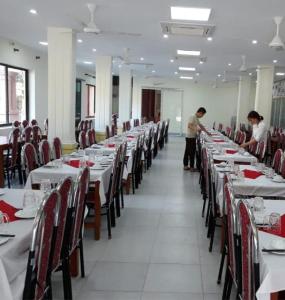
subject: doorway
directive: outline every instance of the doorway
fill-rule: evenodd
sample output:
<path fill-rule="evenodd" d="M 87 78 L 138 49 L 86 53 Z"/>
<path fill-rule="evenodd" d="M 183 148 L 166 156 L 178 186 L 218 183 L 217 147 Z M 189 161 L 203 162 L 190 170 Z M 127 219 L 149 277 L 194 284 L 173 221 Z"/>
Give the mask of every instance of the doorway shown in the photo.
<path fill-rule="evenodd" d="M 160 121 L 161 107 L 161 92 L 160 90 L 150 89 L 143 89 L 142 92 L 142 100 L 141 113 L 141 117 L 146 119 L 146 121 L 152 121 L 156 122 Z"/>

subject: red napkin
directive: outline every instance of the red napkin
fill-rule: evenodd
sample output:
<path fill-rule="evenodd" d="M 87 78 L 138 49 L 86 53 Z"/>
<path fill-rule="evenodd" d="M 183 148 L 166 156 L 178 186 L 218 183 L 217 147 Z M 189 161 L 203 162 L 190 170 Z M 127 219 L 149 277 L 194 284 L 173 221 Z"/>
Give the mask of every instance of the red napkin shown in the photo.
<path fill-rule="evenodd" d="M 218 139 L 214 139 L 213 142 L 219 143 L 224 142 L 224 140 Z"/>
<path fill-rule="evenodd" d="M 0 211 L 3 213 L 7 214 L 9 218 L 9 222 L 12 222 L 18 220 L 20 219 L 16 217 L 15 214 L 19 209 L 16 208 L 12 206 L 3 200 L 0 200 Z"/>
<path fill-rule="evenodd" d="M 114 148 L 115 146 L 115 144 L 108 144 L 107 146 L 110 148 Z"/>
<path fill-rule="evenodd" d="M 226 150 L 226 154 L 235 154 L 238 152 L 235 150 Z"/>
<path fill-rule="evenodd" d="M 246 170 L 243 170 L 244 175 L 246 178 L 253 179 L 257 179 L 258 177 L 263 175 L 262 173 L 257 171 L 245 169 Z"/>
<path fill-rule="evenodd" d="M 127 138 L 136 138 L 132 135 L 127 135 Z"/>
<path fill-rule="evenodd" d="M 73 167 L 78 168 L 80 167 L 80 160 L 70 160 L 67 164 Z M 89 161 L 87 161 L 86 164 L 89 168 L 90 167 L 94 166 L 94 163 Z"/>
<path fill-rule="evenodd" d="M 275 235 L 285 238 L 285 215 L 282 215 L 281 218 L 281 230 L 282 231 L 278 232 L 274 229 L 264 228 L 266 227 L 262 228 L 259 228 L 259 230 Z"/>

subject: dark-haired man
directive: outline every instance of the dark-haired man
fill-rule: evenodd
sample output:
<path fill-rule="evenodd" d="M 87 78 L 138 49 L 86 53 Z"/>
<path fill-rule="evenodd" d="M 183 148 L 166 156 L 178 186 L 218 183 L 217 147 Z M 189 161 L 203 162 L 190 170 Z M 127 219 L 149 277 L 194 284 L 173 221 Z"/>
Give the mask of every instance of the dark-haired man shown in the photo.
<path fill-rule="evenodd" d="M 208 134 L 209 134 L 205 128 L 200 122 L 199 119 L 203 117 L 206 113 L 206 109 L 204 107 L 200 107 L 194 115 L 190 117 L 187 124 L 186 143 L 185 151 L 184 156 L 183 162 L 184 166 L 184 170 L 196 171 L 195 170 L 194 165 L 195 161 L 196 145 L 196 141 L 197 133 L 199 129 L 206 132 Z M 189 161 L 190 163 L 190 168 L 189 165 Z"/>

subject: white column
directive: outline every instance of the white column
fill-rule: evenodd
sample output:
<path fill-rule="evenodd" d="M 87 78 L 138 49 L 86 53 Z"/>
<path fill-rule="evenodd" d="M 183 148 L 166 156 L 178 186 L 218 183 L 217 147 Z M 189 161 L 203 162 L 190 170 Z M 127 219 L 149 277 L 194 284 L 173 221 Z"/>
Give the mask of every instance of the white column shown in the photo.
<path fill-rule="evenodd" d="M 274 66 L 269 65 L 267 66 L 259 66 L 257 70 L 257 81 L 256 92 L 255 105 L 255 109 L 258 113 L 264 117 L 265 124 L 266 123 L 269 127 L 271 115 L 272 101 L 272 94 L 274 75 Z"/>
<path fill-rule="evenodd" d="M 131 93 L 132 87 L 131 88 L 132 80 L 132 72 L 129 68 L 125 67 L 124 67 L 120 69 L 119 76 L 119 118 L 121 122 L 128 121 L 131 117 L 131 101 L 132 97 Z"/>
<path fill-rule="evenodd" d="M 64 149 L 70 149 L 74 148 L 76 144 L 75 137 L 75 94 L 76 72 L 76 36 L 72 29 L 66 28 L 61 28 L 49 27 L 48 30 L 48 114 L 49 126 L 48 137 L 51 142 L 56 135 L 61 139 Z"/>
<path fill-rule="evenodd" d="M 112 106 L 112 56 L 96 56 L 96 90 L 95 125 L 96 131 L 101 132 L 105 132 L 105 126 L 111 124 Z"/>
<path fill-rule="evenodd" d="M 133 86 L 132 105 L 132 119 L 141 118 L 141 114 L 142 98 L 142 89 L 139 78 L 138 77 L 134 77 L 133 82 Z"/>
<path fill-rule="evenodd" d="M 241 123 L 247 124 L 248 123 L 247 118 L 248 113 L 250 110 L 250 106 L 251 86 L 251 77 L 247 75 L 241 75 L 239 79 L 238 97 L 237 108 L 236 128 L 238 129 Z"/>

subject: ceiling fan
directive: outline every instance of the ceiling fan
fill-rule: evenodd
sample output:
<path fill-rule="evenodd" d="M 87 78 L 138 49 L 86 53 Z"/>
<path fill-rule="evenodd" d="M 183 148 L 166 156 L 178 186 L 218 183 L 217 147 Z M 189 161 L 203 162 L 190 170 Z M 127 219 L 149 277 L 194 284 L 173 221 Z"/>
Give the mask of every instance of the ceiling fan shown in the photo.
<path fill-rule="evenodd" d="M 284 50 L 285 46 L 280 36 L 280 26 L 283 21 L 284 18 L 282 17 L 276 17 L 275 16 L 274 21 L 277 27 L 276 34 L 271 42 L 270 41 L 269 47 L 277 50 L 278 51 Z"/>
<path fill-rule="evenodd" d="M 97 35 L 102 34 L 115 35 L 119 35 L 131 37 L 139 37 L 142 35 L 138 33 L 133 33 L 114 31 L 105 31 L 100 29 L 95 22 L 95 10 L 96 12 L 97 5 L 92 3 L 87 3 L 86 5 L 88 9 L 90 14 L 90 18 L 88 23 L 82 22 L 80 22 L 83 27 L 82 31 L 85 33 L 89 33 Z"/>
<path fill-rule="evenodd" d="M 138 65 L 145 66 L 146 68 L 154 65 L 151 63 L 140 62 L 132 61 L 130 58 L 130 48 L 124 48 L 124 52 L 123 56 L 118 56 L 116 57 L 120 59 L 122 64 L 125 65 Z"/>

